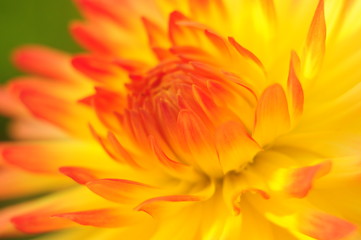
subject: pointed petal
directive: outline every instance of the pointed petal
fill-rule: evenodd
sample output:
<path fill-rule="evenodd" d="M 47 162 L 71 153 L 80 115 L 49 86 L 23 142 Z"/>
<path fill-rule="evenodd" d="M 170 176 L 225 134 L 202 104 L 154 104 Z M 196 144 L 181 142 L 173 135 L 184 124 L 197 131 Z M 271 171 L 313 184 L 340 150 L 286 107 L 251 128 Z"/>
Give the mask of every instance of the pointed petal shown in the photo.
<path fill-rule="evenodd" d="M 304 216 L 306 217 L 299 219 L 299 228 L 302 233 L 315 239 L 322 240 L 339 240 L 344 239 L 352 233 L 356 231 L 357 227 L 352 223 L 334 216 L 323 213 L 315 213 Z"/>
<path fill-rule="evenodd" d="M 4 146 L 1 152 L 4 160 L 8 163 L 31 172 L 51 174 L 58 174 L 58 168 L 63 166 L 72 165 L 78 165 L 86 167 L 109 168 L 115 167 L 115 163 L 112 164 L 112 160 L 107 159 L 101 148 L 95 144 L 88 144 L 74 141 L 64 142 L 55 141 L 46 143 L 42 142 L 35 143 L 9 144 Z"/>
<path fill-rule="evenodd" d="M 253 137 L 258 143 L 263 146 L 270 143 L 274 139 L 282 134 L 286 133 L 290 128 L 290 120 L 287 101 L 283 88 L 279 84 L 275 84 L 267 88 L 263 93 L 257 105 Z"/>
<path fill-rule="evenodd" d="M 79 55 L 72 58 L 71 62 L 73 67 L 86 76 L 98 83 L 109 84 L 116 85 L 113 83 L 115 80 L 116 77 L 119 85 L 119 80 L 128 79 L 122 69 L 114 63 L 98 57 L 90 55 Z"/>
<path fill-rule="evenodd" d="M 22 170 L 13 168 L 9 166 L 1 166 L 0 177 L 1 186 L 0 191 L 0 201 L 2 200 L 18 198 L 31 195 L 44 193 L 50 191 L 55 191 L 69 186 L 69 183 L 63 179 L 56 177 L 29 173 Z"/>
<path fill-rule="evenodd" d="M 177 123 L 178 134 L 180 143 L 183 147 L 191 153 L 194 159 L 193 163 L 197 165 L 206 172 L 212 175 L 217 175 L 221 174 L 221 168 L 214 143 L 214 138 L 211 134 L 210 130 L 206 127 L 204 122 L 195 114 L 189 110 L 181 110 L 179 113 Z"/>
<path fill-rule="evenodd" d="M 91 226 L 105 228 L 117 228 L 122 227 L 143 221 L 142 217 L 147 217 L 138 212 L 130 210 L 126 211 L 125 209 L 119 210 L 121 209 L 98 209 L 94 210 L 85 211 L 56 214 L 52 216 L 61 219 L 67 219 L 82 225 L 87 226 Z"/>
<path fill-rule="evenodd" d="M 304 76 L 308 79 L 313 78 L 318 72 L 320 70 L 325 52 L 326 30 L 326 26 L 324 12 L 324 0 L 319 0 L 319 2 L 309 29 L 307 40 L 305 48 L 305 56 L 303 70 Z"/>
<path fill-rule="evenodd" d="M 129 204 L 139 202 L 152 195 L 152 192 L 156 192 L 158 190 L 148 185 L 132 181 L 121 179 L 97 179 L 87 183 L 87 186 L 90 190 L 104 198 L 111 201 L 124 204 Z"/>
<path fill-rule="evenodd" d="M 77 106 L 73 103 L 67 100 L 55 97 L 49 94 L 43 93 L 39 91 L 32 89 L 23 89 L 20 94 L 20 99 L 31 113 L 37 118 L 53 124 L 70 133 L 78 135 L 89 135 L 87 127 L 81 127 L 86 126 L 85 119 L 80 117 L 79 115 L 86 114 L 86 109 L 84 109 L 80 106 Z M 77 121 L 84 124 L 76 124 Z"/>
<path fill-rule="evenodd" d="M 87 25 L 83 23 L 78 22 L 74 22 L 71 26 L 71 32 L 73 36 L 79 43 L 80 44 L 84 46 L 90 50 L 101 54 L 109 54 L 113 53 L 111 47 L 106 44 L 106 42 L 101 41 L 97 35 L 92 28 L 91 28 Z"/>
<path fill-rule="evenodd" d="M 179 172 L 180 173 L 185 171 L 188 170 L 188 166 L 182 163 L 174 161 L 167 156 L 159 145 L 156 140 L 153 136 L 150 136 L 149 138 L 151 147 L 157 158 L 161 164 L 167 168 L 168 168 L 173 171 Z"/>
<path fill-rule="evenodd" d="M 228 39 L 231 44 L 239 53 L 240 54 L 245 57 L 249 59 L 255 63 L 262 69 L 264 70 L 264 67 L 262 63 L 257 56 L 250 51 L 239 44 L 234 38 L 230 37 Z"/>
<path fill-rule="evenodd" d="M 169 42 L 168 37 L 165 30 L 161 28 L 161 27 L 150 20 L 144 17 L 143 16 L 142 20 L 146 31 L 148 36 L 149 45 L 152 47 L 162 47 L 164 48 L 169 47 Z"/>
<path fill-rule="evenodd" d="M 71 68 L 70 61 L 70 56 L 65 53 L 59 51 L 44 47 L 40 46 L 27 46 L 17 49 L 13 56 L 13 60 L 18 68 L 25 71 L 46 77 L 52 78 L 60 81 L 64 81 L 73 82 L 79 80 L 80 76 Z"/>
<path fill-rule="evenodd" d="M 165 196 L 148 199 L 136 207 L 135 210 L 145 212 L 153 216 L 154 216 L 160 213 L 159 212 L 160 208 L 165 207 L 170 203 L 178 203 L 176 202 L 182 203 L 191 204 L 195 202 L 198 202 L 202 200 L 202 198 L 198 196 L 186 195 L 173 195 L 171 196 Z"/>
<path fill-rule="evenodd" d="M 11 220 L 17 229 L 25 233 L 30 234 L 47 232 L 67 228 L 73 226 L 74 224 L 67 220 L 63 219 L 59 219 L 51 218 L 47 213 L 43 214 L 39 213 L 31 213 L 33 214 L 29 214 L 16 217 L 12 218 Z"/>
<path fill-rule="evenodd" d="M 282 169 L 278 171 L 275 175 L 274 182 L 271 182 L 272 186 L 274 190 L 280 190 L 293 197 L 300 198 L 307 196 L 308 192 L 312 189 L 313 183 L 316 179 L 328 174 L 330 170 L 332 165 L 330 161 L 326 161 L 316 165 L 293 169 Z"/>
<path fill-rule="evenodd" d="M 290 115 L 292 115 L 293 119 L 293 121 L 297 120 L 302 114 L 303 110 L 304 96 L 303 90 L 298 76 L 299 70 L 299 59 L 296 53 L 292 51 L 289 74 L 288 79 L 288 93 L 290 97 L 291 106 L 289 106 L 290 108 Z"/>
<path fill-rule="evenodd" d="M 253 158 L 257 152 L 261 150 L 260 146 L 254 141 L 241 123 L 235 122 L 227 122 L 218 128 L 216 134 L 216 144 L 217 150 L 220 160 L 222 167 L 225 173 L 232 170 L 242 169 L 247 164 L 253 161 Z"/>
<path fill-rule="evenodd" d="M 78 167 L 73 167 L 66 166 L 59 168 L 59 172 L 69 177 L 75 181 L 76 182 L 83 185 L 86 184 L 91 181 L 97 179 L 98 173 L 99 175 L 98 171 L 86 168 Z"/>

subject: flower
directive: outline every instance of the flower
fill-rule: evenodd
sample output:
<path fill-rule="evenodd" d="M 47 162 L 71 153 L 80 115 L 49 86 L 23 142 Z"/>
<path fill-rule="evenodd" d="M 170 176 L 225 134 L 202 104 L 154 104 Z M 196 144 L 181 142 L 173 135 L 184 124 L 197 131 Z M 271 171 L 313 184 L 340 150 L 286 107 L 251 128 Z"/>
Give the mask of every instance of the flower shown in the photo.
<path fill-rule="evenodd" d="M 88 52 L 73 56 L 41 46 L 27 46 L 19 49 L 14 55 L 16 66 L 33 75 L 13 80 L 1 89 L 1 111 L 14 118 L 10 131 L 17 141 L 2 144 L 0 197 L 7 198 L 46 193 L 37 198 L 3 209 L 0 213 L 0 234 L 8 238 L 21 232 L 31 234 L 53 232 L 44 239 L 103 239 L 284 239 L 323 240 L 360 239 L 359 227 L 361 223 L 360 156 L 361 130 L 360 123 L 360 77 L 361 23 L 359 19 L 361 1 L 336 1 L 208 0 L 179 1 L 157 0 L 75 0 L 86 20 L 72 23 L 71 30 L 74 37 Z"/>

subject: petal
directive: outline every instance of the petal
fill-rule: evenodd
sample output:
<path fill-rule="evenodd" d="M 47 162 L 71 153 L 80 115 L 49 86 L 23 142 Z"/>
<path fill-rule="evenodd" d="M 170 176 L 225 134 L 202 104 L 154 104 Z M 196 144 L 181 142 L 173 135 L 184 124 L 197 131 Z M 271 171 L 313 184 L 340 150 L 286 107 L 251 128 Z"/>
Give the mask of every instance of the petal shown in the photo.
<path fill-rule="evenodd" d="M 22 104 L 11 92 L 8 87 L 1 87 L 0 90 L 0 112 L 2 115 L 9 116 L 16 116 L 27 115 L 26 110 Z"/>
<path fill-rule="evenodd" d="M 189 166 L 171 159 L 167 156 L 159 145 L 155 138 L 152 136 L 149 137 L 149 138 L 152 149 L 157 158 L 162 165 L 171 171 L 174 171 L 180 173 L 185 173 L 185 171 L 189 170 Z"/>
<path fill-rule="evenodd" d="M 14 206 L 4 210 L 9 220 L 9 217 L 17 229 L 26 233 L 39 233 L 72 227 L 76 224 L 66 219 L 53 217 L 54 215 L 66 212 L 83 211 L 91 206 L 98 205 L 104 206 L 105 209 L 110 206 L 109 202 L 93 194 L 87 189 L 76 187 L 73 188 L 57 192 L 29 202 Z"/>
<path fill-rule="evenodd" d="M 75 22 L 71 24 L 71 32 L 73 36 L 79 43 L 95 53 L 104 54 L 112 54 L 112 50 L 111 46 L 109 46 L 107 42 L 102 41 L 98 36 L 96 32 L 88 25 L 83 23 L 77 22 Z"/>
<path fill-rule="evenodd" d="M 53 215 L 53 217 L 56 217 L 60 219 L 67 219 L 82 225 L 89 226 L 99 227 L 104 228 L 116 228 L 123 227 L 129 225 L 135 224 L 135 223 L 143 221 L 146 216 L 138 212 L 132 210 L 122 209 L 98 209 L 96 210 L 92 210 L 76 212 L 62 213 Z"/>
<path fill-rule="evenodd" d="M 105 1 L 83 0 L 74 0 L 80 9 L 87 18 L 92 20 L 97 21 L 105 19 L 113 21 L 121 26 L 119 27 L 128 28 L 134 27 L 131 23 L 131 19 L 124 16 L 124 10 L 130 6 L 124 6 L 124 2 L 122 7 L 114 5 L 114 1 Z"/>
<path fill-rule="evenodd" d="M 14 61 L 17 67 L 24 71 L 51 78 L 61 81 L 73 82 L 75 81 L 84 80 L 71 68 L 70 61 L 70 56 L 65 53 L 59 51 L 44 47 L 40 46 L 27 46 L 16 50 L 13 56 Z"/>
<path fill-rule="evenodd" d="M 219 162 L 211 133 L 209 129 L 205 125 L 203 121 L 196 116 L 192 111 L 188 110 L 181 110 L 178 116 L 177 125 L 179 137 L 179 141 L 182 146 L 191 153 L 194 159 L 195 163 L 202 169 L 206 172 L 212 175 L 221 175 L 221 167 Z"/>
<path fill-rule="evenodd" d="M 227 122 L 218 128 L 216 132 L 216 146 L 222 167 L 225 173 L 232 170 L 242 169 L 249 163 L 253 161 L 253 158 L 257 152 L 261 150 L 260 146 L 254 141 L 241 123 L 235 122 Z"/>
<path fill-rule="evenodd" d="M 161 27 L 150 20 L 144 17 L 142 19 L 146 32 L 147 32 L 149 45 L 152 47 L 159 47 L 166 48 L 170 45 L 166 31 L 166 30 L 161 28 Z"/>
<path fill-rule="evenodd" d="M 84 116 L 89 115 L 86 110 L 81 105 L 77 106 L 73 103 L 63 99 L 55 97 L 49 94 L 46 94 L 36 90 L 30 89 L 23 89 L 20 94 L 20 98 L 21 100 L 34 117 L 43 120 L 63 129 L 68 132 L 78 135 L 89 135 Z"/>
<path fill-rule="evenodd" d="M 88 182 L 86 185 L 89 189 L 104 198 L 111 201 L 119 203 L 128 204 L 139 202 L 145 199 L 143 198 L 148 198 L 158 192 L 156 189 L 148 185 L 132 181 L 121 179 L 99 179 Z"/>
<path fill-rule="evenodd" d="M 17 217 L 12 218 L 11 220 L 15 227 L 22 232 L 29 234 L 48 232 L 61 229 L 67 228 L 73 226 L 74 224 L 64 219 L 51 219 L 51 218 L 48 214 L 44 214 L 40 213 L 33 213 L 28 215 L 24 215 Z"/>
<path fill-rule="evenodd" d="M 74 141 L 66 142 L 54 141 L 52 142 L 48 142 L 8 144 L 4 146 L 1 152 L 3 157 L 6 162 L 31 172 L 39 173 L 56 174 L 58 173 L 58 168 L 62 166 L 72 165 L 76 165 L 100 168 L 101 169 L 110 169 L 118 166 L 104 154 L 97 144 L 90 144 Z"/>
<path fill-rule="evenodd" d="M 250 51 L 239 44 L 234 38 L 230 37 L 228 39 L 231 45 L 236 49 L 238 53 L 247 58 L 255 63 L 262 69 L 264 69 L 264 67 L 262 63 L 256 55 Z"/>
<path fill-rule="evenodd" d="M 307 40 L 305 48 L 303 72 L 306 79 L 311 79 L 317 74 L 320 69 L 323 59 L 325 52 L 326 30 L 326 26 L 324 12 L 324 0 L 319 0 L 319 2 L 316 10 L 308 33 Z"/>
<path fill-rule="evenodd" d="M 305 216 L 300 219 L 298 227 L 302 233 L 315 239 L 322 240 L 339 240 L 344 239 L 352 233 L 356 231 L 357 227 L 353 224 L 343 219 L 330 215 L 323 213 L 314 213 Z"/>
<path fill-rule="evenodd" d="M 289 116 L 287 100 L 283 89 L 278 83 L 267 88 L 263 93 L 257 105 L 253 136 L 253 137 L 259 144 L 263 146 L 270 143 L 272 141 L 277 137 L 287 132 L 290 128 L 290 120 Z"/>
<path fill-rule="evenodd" d="M 102 58 L 97 56 L 89 55 L 79 55 L 72 58 L 71 63 L 73 67 L 86 76 L 90 78 L 98 83 L 109 85 L 117 89 L 119 88 L 119 81 L 121 80 L 128 81 L 128 77 L 123 69 L 122 69 L 113 62 Z M 116 80 L 117 84 L 114 83 Z"/>
<path fill-rule="evenodd" d="M 149 214 L 154 217 L 159 217 L 171 214 L 174 210 L 177 211 L 183 207 L 187 206 L 191 206 L 198 202 L 205 202 L 212 197 L 215 192 L 216 188 L 214 181 L 209 183 L 201 189 L 196 191 L 195 191 L 190 194 L 174 195 L 165 195 L 157 197 L 150 198 L 144 201 L 134 208 L 135 210 L 139 211 L 143 211 Z"/>
<path fill-rule="evenodd" d="M 296 53 L 292 51 L 288 80 L 287 84 L 288 86 L 288 91 L 290 98 L 290 113 L 293 117 L 293 120 L 299 118 L 303 111 L 304 97 L 304 95 L 302 87 L 298 76 L 299 70 L 299 59 Z"/>
<path fill-rule="evenodd" d="M 69 182 L 57 177 L 51 176 L 37 175 L 30 173 L 8 166 L 1 166 L 0 177 L 1 186 L 0 191 L 0 200 L 9 199 L 19 198 L 25 196 L 45 193 L 49 191 L 55 191 L 69 186 Z"/>
<path fill-rule="evenodd" d="M 331 240 L 358 239 L 356 231 L 357 227 L 353 224 L 344 219 L 316 210 L 304 209 L 300 209 L 298 214 L 278 216 L 270 214 L 267 214 L 271 221 L 278 225 L 286 228 L 299 239 L 311 239 L 309 238 L 320 240 Z M 355 238 L 351 237 L 355 235 Z"/>
<path fill-rule="evenodd" d="M 99 171 L 81 167 L 74 167 L 64 166 L 66 167 L 61 167 L 59 168 L 59 172 L 69 177 L 75 181 L 76 182 L 83 185 L 88 183 L 89 182 L 98 178 L 99 172 Z"/>
<path fill-rule="evenodd" d="M 183 207 L 184 205 L 188 205 L 202 200 L 202 198 L 198 196 L 186 195 L 174 195 L 172 196 L 166 196 L 153 198 L 149 199 L 138 205 L 135 209 L 136 210 L 145 212 L 153 216 L 155 216 L 161 213 L 162 212 L 161 208 L 166 208 L 169 203 L 184 203 L 177 206 L 179 207 Z"/>
<path fill-rule="evenodd" d="M 13 120 L 8 127 L 11 139 L 22 140 L 47 140 L 58 139 L 56 140 L 64 139 L 68 137 L 63 131 L 56 127 L 50 124 L 31 118 L 27 118 L 23 119 Z"/>
<path fill-rule="evenodd" d="M 279 170 L 275 175 L 274 181 L 272 184 L 273 189 L 280 190 L 284 191 L 292 197 L 301 198 L 305 197 L 311 189 L 315 180 L 316 179 L 328 174 L 332 166 L 331 161 L 326 161 L 315 165 L 293 169 L 287 169 L 289 170 L 283 169 Z"/>

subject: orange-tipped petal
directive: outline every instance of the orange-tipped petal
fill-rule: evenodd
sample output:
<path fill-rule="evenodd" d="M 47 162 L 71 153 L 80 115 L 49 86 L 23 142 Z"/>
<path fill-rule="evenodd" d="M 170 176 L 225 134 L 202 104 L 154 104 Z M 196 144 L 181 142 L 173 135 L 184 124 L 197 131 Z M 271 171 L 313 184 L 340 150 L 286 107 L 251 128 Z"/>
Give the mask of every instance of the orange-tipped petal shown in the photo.
<path fill-rule="evenodd" d="M 42 140 L 63 139 L 67 138 L 67 134 L 60 129 L 50 124 L 32 118 L 26 119 L 16 120 L 10 123 L 9 130 L 9 135 L 12 139 L 23 140 L 35 140 L 33 139 Z"/>
<path fill-rule="evenodd" d="M 96 56 L 86 55 L 80 55 L 74 57 L 71 62 L 75 69 L 76 69 L 93 80 L 94 80 L 101 83 L 107 83 L 109 79 L 116 76 L 117 75 L 117 71 L 119 71 L 115 65 L 100 58 L 94 57 Z"/>
<path fill-rule="evenodd" d="M 11 92 L 8 88 L 2 87 L 0 89 L 0 112 L 2 115 L 11 116 L 16 116 L 27 115 L 26 110 L 22 104 Z"/>
<path fill-rule="evenodd" d="M 319 2 L 309 29 L 307 40 L 305 48 L 305 54 L 303 70 L 304 75 L 307 79 L 311 79 L 317 74 L 321 67 L 323 59 L 325 53 L 326 31 L 326 27 L 324 11 L 324 0 L 319 0 Z"/>
<path fill-rule="evenodd" d="M 216 187 L 213 181 L 206 186 L 200 190 L 195 191 L 195 192 L 190 194 L 174 195 L 165 195 L 157 197 L 150 198 L 140 203 L 137 207 L 133 208 L 138 211 L 143 211 L 149 214 L 154 217 L 157 217 L 166 214 L 166 215 L 176 209 L 181 210 L 183 206 L 188 206 L 193 205 L 201 201 L 205 201 L 211 198 L 215 192 Z"/>
<path fill-rule="evenodd" d="M 55 125 L 68 132 L 78 135 L 87 135 L 87 128 L 85 128 L 80 125 L 75 124 L 76 120 L 83 121 L 77 114 L 80 112 L 75 112 L 74 105 L 70 102 L 66 100 L 52 96 L 52 95 L 43 93 L 36 90 L 27 89 L 29 90 L 23 90 L 20 95 L 21 100 L 27 108 L 33 115 L 35 117 Z M 82 110 L 80 108 L 76 110 Z"/>
<path fill-rule="evenodd" d="M 8 163 L 31 172 L 53 174 L 58 174 L 58 168 L 65 166 L 78 165 L 86 167 L 95 167 L 99 168 L 108 167 L 114 167 L 113 162 L 109 159 L 107 157 L 99 146 L 92 144 L 88 144 L 74 141 L 68 142 L 53 141 L 45 144 L 44 142 L 34 143 L 12 144 L 5 145 L 1 150 L 4 160 Z"/>
<path fill-rule="evenodd" d="M 254 139 L 263 146 L 269 143 L 274 139 L 282 134 L 286 133 L 290 128 L 290 120 L 287 101 L 283 88 L 279 84 L 275 84 L 267 88 L 263 93 L 258 103 L 256 111 L 255 122 L 253 136 Z"/>
<path fill-rule="evenodd" d="M 317 213 L 312 213 L 303 217 L 299 220 L 299 224 L 298 229 L 304 234 L 312 238 L 319 240 L 340 240 L 344 239 L 356 231 L 357 227 L 352 223 L 340 218 L 330 215 L 324 213 L 320 213 L 316 212 Z"/>
<path fill-rule="evenodd" d="M 181 39 L 180 35 L 181 37 L 184 33 L 177 23 L 179 21 L 184 21 L 188 20 L 182 13 L 175 11 L 176 12 L 172 12 L 169 17 L 169 30 L 168 28 L 169 35 L 171 42 L 175 45 L 181 41 L 182 41 L 182 37 Z"/>
<path fill-rule="evenodd" d="M 107 136 L 107 139 L 103 141 L 104 146 L 108 144 L 109 144 L 109 148 L 107 148 L 109 152 L 112 152 L 111 156 L 112 155 L 114 156 L 115 160 L 128 164 L 136 168 L 139 168 L 139 166 L 135 161 L 131 153 L 126 149 L 124 147 L 113 133 L 109 132 Z"/>
<path fill-rule="evenodd" d="M 27 46 L 16 50 L 13 56 L 13 60 L 17 66 L 19 68 L 25 71 L 47 77 L 62 81 L 62 80 L 75 82 L 74 81 L 78 80 L 80 76 L 76 75 L 70 64 L 70 56 L 65 53 L 59 51 L 44 47 L 40 46 Z"/>
<path fill-rule="evenodd" d="M 191 149 L 200 147 L 205 144 L 209 143 L 210 139 L 211 139 L 209 130 L 205 126 L 201 119 L 198 119 L 197 115 L 190 110 L 181 110 L 179 113 L 177 122 L 178 126 L 179 136 L 182 145 L 189 147 Z"/>
<path fill-rule="evenodd" d="M 162 207 L 166 207 L 167 203 L 175 203 L 179 202 L 182 203 L 191 204 L 195 202 L 198 202 L 202 200 L 202 198 L 198 196 L 186 195 L 175 195 L 171 196 L 165 196 L 153 198 L 149 199 L 138 205 L 135 209 L 136 210 L 145 212 L 153 216 L 155 216 L 160 213 Z"/>
<path fill-rule="evenodd" d="M 216 134 L 216 144 L 217 150 L 224 173 L 236 169 L 241 169 L 249 163 L 253 161 L 253 158 L 257 152 L 261 150 L 260 146 L 255 142 L 249 134 L 241 123 L 235 122 L 227 122 L 218 128 Z"/>
<path fill-rule="evenodd" d="M 174 170 L 178 172 L 182 172 L 188 168 L 188 166 L 182 163 L 174 161 L 167 156 L 159 145 L 156 140 L 153 136 L 150 136 L 149 139 L 151 147 L 157 158 L 162 165 L 169 169 Z"/>
<path fill-rule="evenodd" d="M 73 36 L 79 43 L 87 48 L 92 51 L 102 54 L 111 54 L 112 52 L 111 48 L 104 42 L 99 39 L 98 35 L 93 31 L 95 30 L 86 25 L 82 23 L 78 22 L 74 22 L 71 26 L 71 32 Z"/>
<path fill-rule="evenodd" d="M 18 230 L 25 233 L 32 234 L 48 232 L 61 229 L 68 228 L 74 225 L 73 223 L 65 219 L 51 217 L 49 214 L 36 213 L 32 213 L 32 214 L 23 215 L 15 217 L 11 219 L 12 222 Z"/>
<path fill-rule="evenodd" d="M 189 110 L 181 110 L 178 116 L 177 124 L 179 140 L 181 145 L 186 150 L 190 151 L 194 159 L 194 164 L 198 165 L 202 169 L 206 172 L 212 175 L 220 175 L 222 172 L 221 166 L 218 158 L 215 146 L 213 141 L 212 134 L 203 121 L 195 114 Z"/>
<path fill-rule="evenodd" d="M 76 182 L 83 185 L 86 184 L 91 181 L 97 179 L 97 177 L 99 173 L 98 171 L 86 168 L 78 167 L 73 167 L 65 166 L 58 169 L 63 174 L 69 177 L 75 181 Z"/>
<path fill-rule="evenodd" d="M 147 32 L 149 44 L 152 48 L 157 47 L 169 47 L 169 44 L 168 37 L 165 30 L 150 20 L 144 17 L 142 19 L 146 32 Z"/>
<path fill-rule="evenodd" d="M 296 53 L 292 51 L 288 80 L 288 91 L 290 98 L 291 105 L 290 108 L 290 112 L 293 117 L 293 120 L 299 118 L 303 111 L 304 97 L 303 89 L 302 88 L 298 75 L 299 69 L 298 71 L 299 65 L 299 59 Z"/>
<path fill-rule="evenodd" d="M 287 170 L 288 169 L 282 169 L 277 172 L 274 179 L 275 181 L 273 186 L 275 190 L 280 190 L 293 197 L 300 198 L 307 196 L 308 192 L 312 189 L 314 181 L 319 178 L 329 173 L 332 165 L 330 161 L 326 161 L 315 165 L 306 167 Z"/>
<path fill-rule="evenodd" d="M 230 37 L 228 39 L 231 44 L 239 53 L 240 54 L 245 57 L 249 59 L 255 63 L 261 68 L 264 70 L 264 67 L 262 63 L 255 54 L 254 54 L 250 51 L 239 44 L 234 38 Z"/>
<path fill-rule="evenodd" d="M 297 169 L 293 171 L 290 177 L 290 181 L 288 186 L 287 187 L 286 191 L 291 195 L 295 197 L 301 198 L 306 196 L 311 188 L 313 183 L 314 179 L 321 177 L 325 175 L 330 171 L 331 167 L 331 162 L 327 161 L 313 166 Z"/>
<path fill-rule="evenodd" d="M 95 210 L 91 210 L 87 211 L 64 213 L 52 215 L 56 219 L 67 219 L 79 224 L 86 226 L 91 226 L 105 228 L 116 228 L 125 226 L 136 223 L 141 221 L 144 216 L 134 211 L 129 211 L 114 209 L 99 209 Z"/>
<path fill-rule="evenodd" d="M 131 26 L 131 18 L 125 17 L 124 11 L 123 8 L 117 7 L 113 5 L 115 5 L 113 1 L 107 1 L 87 0 L 75 0 L 75 1 L 80 9 L 84 14 L 88 18 L 96 21 L 98 20 L 102 20 L 106 19 L 114 22 L 125 28 L 130 28 Z M 124 6 L 125 2 L 122 2 L 123 6 Z"/>
<path fill-rule="evenodd" d="M 87 183 L 87 187 L 92 191 L 97 194 L 106 199 L 114 202 L 126 204 L 134 203 L 142 201 L 146 196 L 152 194 L 152 191 L 155 191 L 156 189 L 148 185 L 132 181 L 121 179 L 97 179 Z"/>
<path fill-rule="evenodd" d="M 1 166 L 0 177 L 1 186 L 0 191 L 0 201 L 2 200 L 18 198 L 23 197 L 28 195 L 39 194 L 46 192 L 50 190 L 52 191 L 60 189 L 69 186 L 68 182 L 61 178 L 55 177 L 50 177 L 46 175 L 35 175 L 31 173 L 26 172 L 22 170 L 13 168 L 9 166 Z"/>

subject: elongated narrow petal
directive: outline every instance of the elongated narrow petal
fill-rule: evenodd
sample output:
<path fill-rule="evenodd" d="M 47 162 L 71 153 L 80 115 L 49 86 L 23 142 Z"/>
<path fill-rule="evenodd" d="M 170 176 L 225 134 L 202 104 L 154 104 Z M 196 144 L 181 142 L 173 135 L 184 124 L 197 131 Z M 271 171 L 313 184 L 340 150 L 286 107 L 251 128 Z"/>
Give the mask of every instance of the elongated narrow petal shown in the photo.
<path fill-rule="evenodd" d="M 145 184 L 140 183 L 127 180 L 119 179 L 96 179 L 98 180 L 89 181 L 86 186 L 92 191 L 108 200 L 113 201 L 119 203 L 133 203 L 137 201 L 141 201 L 145 196 L 155 194 L 151 192 L 156 192 L 158 191 L 154 188 Z"/>
<path fill-rule="evenodd" d="M 356 230 L 356 226 L 349 222 L 343 219 L 333 216 L 321 213 L 315 213 L 306 216 L 300 220 L 299 225 L 300 231 L 306 235 L 316 239 L 323 240 L 339 240 L 344 239 L 351 234 Z"/>
<path fill-rule="evenodd" d="M 58 173 L 58 168 L 64 166 L 76 164 L 86 166 L 99 166 L 96 163 L 96 159 L 103 158 L 104 160 L 104 155 L 99 148 L 95 147 L 91 149 L 92 144 L 88 145 L 80 142 L 64 142 L 62 143 L 57 141 L 52 143 L 48 142 L 47 145 L 43 142 L 23 144 L 9 144 L 4 146 L 1 152 L 5 161 L 11 164 L 31 172 L 54 174 Z M 83 152 L 88 149 L 88 153 Z M 52 162 L 48 160 L 52 158 Z M 103 163 L 107 161 L 103 161 Z"/>
<path fill-rule="evenodd" d="M 50 231 L 62 229 L 70 227 L 74 224 L 64 219 L 58 219 L 52 218 L 47 214 L 43 214 L 39 213 L 41 214 L 27 215 L 19 216 L 12 219 L 12 221 L 14 224 L 16 228 L 23 232 L 32 234 L 39 233 L 48 232 Z"/>
<path fill-rule="evenodd" d="M 124 210 L 112 209 L 96 209 L 98 210 L 93 210 L 77 212 L 64 213 L 53 215 L 53 217 L 60 219 L 67 219 L 82 225 L 106 228 L 113 228 L 124 227 L 128 225 L 136 223 L 137 221 L 141 221 L 141 217 L 142 217 L 139 213 L 130 211 L 126 212 Z"/>
<path fill-rule="evenodd" d="M 305 51 L 304 73 L 305 77 L 310 79 L 316 75 L 320 69 L 324 56 L 325 52 L 326 36 L 326 26 L 324 12 L 324 0 L 319 0 L 319 2 L 309 29 Z"/>
<path fill-rule="evenodd" d="M 290 64 L 290 68 L 289 73 L 287 85 L 288 85 L 288 92 L 290 96 L 290 106 L 291 111 L 290 112 L 293 117 L 293 120 L 299 118 L 303 111 L 304 97 L 303 89 L 302 88 L 299 77 L 298 78 L 299 70 L 299 61 L 300 61 L 296 53 L 292 52 Z"/>
<path fill-rule="evenodd" d="M 62 81 L 70 83 L 75 82 L 78 80 L 84 80 L 71 68 L 70 61 L 70 57 L 68 54 L 52 49 L 39 46 L 27 46 L 17 50 L 14 54 L 13 58 L 16 65 L 23 70 L 32 73 L 55 79 L 60 82 Z"/>
<path fill-rule="evenodd" d="M 99 173 L 98 171 L 86 168 L 80 167 L 74 167 L 64 166 L 59 168 L 59 172 L 69 177 L 79 184 L 86 184 L 91 181 L 97 179 L 97 177 Z"/>

